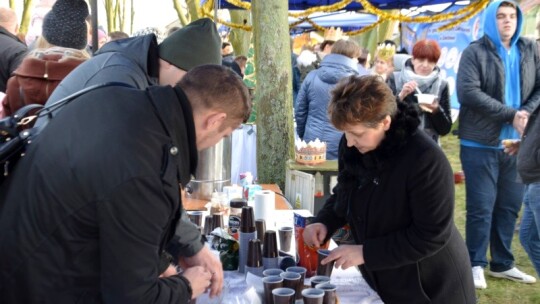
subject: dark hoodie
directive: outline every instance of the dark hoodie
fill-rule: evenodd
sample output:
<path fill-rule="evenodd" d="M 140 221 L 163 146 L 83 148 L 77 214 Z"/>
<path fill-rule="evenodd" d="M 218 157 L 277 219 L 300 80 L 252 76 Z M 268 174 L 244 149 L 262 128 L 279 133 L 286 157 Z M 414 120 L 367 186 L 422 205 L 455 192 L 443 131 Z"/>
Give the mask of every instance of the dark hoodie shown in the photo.
<path fill-rule="evenodd" d="M 46 105 L 49 105 L 63 98 L 92 85 L 108 82 L 120 82 L 125 83 L 139 89 L 144 89 L 150 86 L 158 84 L 159 63 L 158 46 L 155 35 L 151 34 L 143 36 L 113 41 L 105 45 L 96 53 L 94 57 L 79 66 L 74 70 L 62 81 L 48 100 Z M 42 125 L 43 121 L 41 119 L 37 121 L 36 126 Z"/>

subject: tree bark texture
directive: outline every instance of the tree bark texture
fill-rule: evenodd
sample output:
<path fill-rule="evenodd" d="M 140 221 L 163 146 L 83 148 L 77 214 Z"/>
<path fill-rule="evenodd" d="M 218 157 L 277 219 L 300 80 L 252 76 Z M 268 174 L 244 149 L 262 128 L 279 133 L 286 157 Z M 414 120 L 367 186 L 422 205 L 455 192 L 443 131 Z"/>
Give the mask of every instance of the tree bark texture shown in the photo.
<path fill-rule="evenodd" d="M 247 57 L 251 41 L 251 32 L 240 29 L 232 29 L 230 34 L 229 39 L 232 45 L 236 56 L 243 55 Z M 249 11 L 245 10 L 229 10 L 231 18 L 231 22 L 237 24 L 248 25 L 252 25 L 251 19 L 251 15 Z"/>
<path fill-rule="evenodd" d="M 189 22 L 186 16 L 186 14 L 179 0 L 173 0 L 173 4 L 178 16 L 180 22 L 182 26 L 184 26 L 188 24 Z"/>
<path fill-rule="evenodd" d="M 203 16 L 199 16 L 200 2 L 200 0 L 186 0 L 186 4 L 188 9 L 189 17 L 189 21 L 188 23 L 195 21 L 201 18 Z"/>
<path fill-rule="evenodd" d="M 33 4 L 33 0 L 24 0 L 22 18 L 21 16 L 21 21 L 19 29 L 19 34 L 21 34 L 25 37 L 27 33 L 29 28 L 31 16 L 31 12 L 34 5 Z"/>
<path fill-rule="evenodd" d="M 286 161 L 293 157 L 293 146 L 294 134 L 293 130 L 291 54 L 290 39 L 287 15 L 288 11 L 288 0 L 253 0 L 252 5 L 254 45 L 255 51 L 256 83 L 255 100 L 258 109 L 257 120 L 257 168 L 259 183 L 276 183 L 284 190 Z"/>

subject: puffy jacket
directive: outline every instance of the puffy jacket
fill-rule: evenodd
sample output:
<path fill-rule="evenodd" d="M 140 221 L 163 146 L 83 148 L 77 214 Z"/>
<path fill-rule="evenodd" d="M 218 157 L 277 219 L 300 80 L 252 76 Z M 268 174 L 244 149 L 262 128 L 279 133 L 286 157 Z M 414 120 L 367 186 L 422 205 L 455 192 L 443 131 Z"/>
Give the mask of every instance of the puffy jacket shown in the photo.
<path fill-rule="evenodd" d="M 295 116 L 298 136 L 307 142 L 318 138 L 322 141 L 327 143 L 327 152 L 326 157 L 328 160 L 337 159 L 338 151 L 338 144 L 343 133 L 335 128 L 331 123 L 328 117 L 327 110 L 331 97 L 330 93 L 333 88 L 341 78 L 358 73 L 357 66 L 357 62 L 348 57 L 338 54 L 330 54 L 325 56 L 319 69 L 310 72 L 302 84 L 297 99 L 295 111 Z"/>
<path fill-rule="evenodd" d="M 51 104 L 61 99 L 92 85 L 110 82 L 120 82 L 125 83 L 135 88 L 144 89 L 151 85 L 158 85 L 159 62 L 158 47 L 155 35 L 151 34 L 149 35 L 117 40 L 106 44 L 96 53 L 94 57 L 79 66 L 74 70 L 60 83 L 45 105 Z M 42 125 L 44 119 L 40 119 L 36 122 L 36 126 Z M 53 112 L 55 115 L 58 111 Z"/>
<path fill-rule="evenodd" d="M 49 51 L 33 53 L 25 58 L 9 80 L 7 85 L 6 96 L 2 102 L 5 115 L 10 115 L 22 107 L 29 104 L 44 104 L 61 81 L 75 68 L 87 59 L 81 56 L 73 56 L 79 51 L 71 49 L 56 48 Z"/>

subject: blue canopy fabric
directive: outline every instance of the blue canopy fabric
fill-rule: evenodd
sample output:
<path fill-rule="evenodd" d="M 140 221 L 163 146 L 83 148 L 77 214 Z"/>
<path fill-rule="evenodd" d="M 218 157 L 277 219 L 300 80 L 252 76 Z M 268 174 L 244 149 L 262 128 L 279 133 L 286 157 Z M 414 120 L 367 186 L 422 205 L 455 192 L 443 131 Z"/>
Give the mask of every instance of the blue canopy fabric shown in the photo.
<path fill-rule="evenodd" d="M 414 7 L 419 7 L 429 5 L 447 3 L 456 2 L 449 0 L 369 0 L 371 4 L 381 9 L 402 9 Z M 341 0 L 289 0 L 289 10 L 304 10 L 313 7 L 335 4 Z M 345 10 L 354 11 L 362 9 L 362 5 L 357 2 L 353 2 L 344 8 Z M 237 9 L 239 8 L 229 3 L 225 0 L 220 0 L 220 8 L 225 9 Z M 242 0 L 246 2 L 251 2 L 251 0 Z"/>

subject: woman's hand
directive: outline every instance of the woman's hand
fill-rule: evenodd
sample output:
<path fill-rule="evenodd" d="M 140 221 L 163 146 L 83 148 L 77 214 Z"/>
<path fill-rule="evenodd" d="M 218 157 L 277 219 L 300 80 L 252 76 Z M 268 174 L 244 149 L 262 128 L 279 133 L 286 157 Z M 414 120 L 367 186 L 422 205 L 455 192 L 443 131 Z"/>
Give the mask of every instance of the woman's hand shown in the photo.
<path fill-rule="evenodd" d="M 363 255 L 363 245 L 342 245 L 332 250 L 330 254 L 324 259 L 320 263 L 324 265 L 331 262 L 331 261 L 335 261 L 334 267 L 337 268 L 341 267 L 344 270 L 350 267 L 361 265 L 365 263 Z"/>
<path fill-rule="evenodd" d="M 203 293 L 210 287 L 212 283 L 211 279 L 213 274 L 204 267 L 200 266 L 193 266 L 195 267 L 188 268 L 181 274 L 190 282 L 192 290 L 192 299 L 196 298 Z"/>
<path fill-rule="evenodd" d="M 308 225 L 303 232 L 303 239 L 305 244 L 310 247 L 315 248 L 319 248 L 323 244 L 328 232 L 327 233 L 327 228 L 324 224 L 318 223 Z"/>
<path fill-rule="evenodd" d="M 419 107 L 424 111 L 430 113 L 437 113 L 439 110 L 439 103 L 438 98 L 435 98 L 433 102 L 434 103 L 429 104 L 423 103 L 419 103 Z"/>
<path fill-rule="evenodd" d="M 404 84 L 402 89 L 398 96 L 399 96 L 400 100 L 402 100 L 415 91 L 418 85 L 416 81 L 412 80 Z"/>

